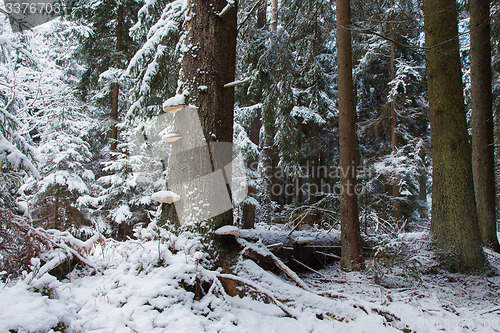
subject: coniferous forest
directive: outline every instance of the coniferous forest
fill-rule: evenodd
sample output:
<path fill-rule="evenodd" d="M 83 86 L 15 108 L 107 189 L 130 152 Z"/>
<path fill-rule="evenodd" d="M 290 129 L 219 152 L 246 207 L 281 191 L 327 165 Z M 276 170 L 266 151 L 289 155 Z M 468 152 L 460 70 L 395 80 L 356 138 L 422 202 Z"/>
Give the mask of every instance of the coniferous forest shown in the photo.
<path fill-rule="evenodd" d="M 500 205 L 500 2 L 484 0 L 335 0 L 71 0 L 39 1 L 3 0 L 0 4 L 0 277 L 0 332 L 495 332 L 500 330 Z"/>

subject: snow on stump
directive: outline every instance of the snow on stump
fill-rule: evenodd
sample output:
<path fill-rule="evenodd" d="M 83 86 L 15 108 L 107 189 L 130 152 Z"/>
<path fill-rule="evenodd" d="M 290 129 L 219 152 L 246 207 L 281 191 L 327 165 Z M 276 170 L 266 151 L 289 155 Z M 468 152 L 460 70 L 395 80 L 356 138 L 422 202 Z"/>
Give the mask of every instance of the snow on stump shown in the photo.
<path fill-rule="evenodd" d="M 152 200 L 159 202 L 170 204 L 180 200 L 180 196 L 175 193 L 171 191 L 158 191 L 160 192 L 156 192 L 151 196 Z"/>
<path fill-rule="evenodd" d="M 174 113 L 175 113 L 180 110 L 184 107 L 186 106 L 185 101 L 185 95 L 183 94 L 178 94 L 166 100 L 163 104 L 163 108 L 165 112 Z"/>
<path fill-rule="evenodd" d="M 218 236 L 229 235 L 238 236 L 242 235 L 241 234 L 238 228 L 235 226 L 226 225 L 214 231 L 214 234 Z"/>

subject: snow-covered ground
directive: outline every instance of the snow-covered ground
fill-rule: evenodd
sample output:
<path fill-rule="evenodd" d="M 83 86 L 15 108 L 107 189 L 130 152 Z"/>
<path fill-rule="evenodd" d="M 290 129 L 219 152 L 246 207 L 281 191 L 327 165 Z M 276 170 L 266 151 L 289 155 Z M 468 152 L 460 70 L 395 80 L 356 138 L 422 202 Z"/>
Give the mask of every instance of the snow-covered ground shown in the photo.
<path fill-rule="evenodd" d="M 285 276 L 278 276 L 259 267 L 251 260 L 241 259 L 232 273 L 242 280 L 250 282 L 259 289 L 246 288 L 246 297 L 227 297 L 217 277 L 219 272 L 206 270 L 201 264 L 204 256 L 197 239 L 182 235 L 178 237 L 151 226 L 138 231 L 138 239 L 121 243 L 109 240 L 97 243 L 87 257 L 88 262 L 98 268 L 96 273 L 86 265 L 74 270 L 69 279 L 60 281 L 40 269 L 38 260 L 33 260 L 33 271 L 24 273 L 23 278 L 6 284 L 0 291 L 0 331 L 35 332 L 61 331 L 70 332 L 323 332 L 500 332 L 500 277 L 469 276 L 443 272 L 434 267 L 431 255 L 424 250 L 426 234 L 404 234 L 404 254 L 393 258 L 380 256 L 368 261 L 365 272 L 343 272 L 334 266 L 319 271 L 322 275 L 302 272 L 298 274 L 309 285 L 310 291 L 299 288 Z M 211 287 L 200 300 L 196 300 L 193 286 L 198 279 Z M 500 257 L 489 252 L 488 257 L 496 267 L 500 268 Z M 269 296 L 273 296 L 280 307 L 271 300 Z"/>

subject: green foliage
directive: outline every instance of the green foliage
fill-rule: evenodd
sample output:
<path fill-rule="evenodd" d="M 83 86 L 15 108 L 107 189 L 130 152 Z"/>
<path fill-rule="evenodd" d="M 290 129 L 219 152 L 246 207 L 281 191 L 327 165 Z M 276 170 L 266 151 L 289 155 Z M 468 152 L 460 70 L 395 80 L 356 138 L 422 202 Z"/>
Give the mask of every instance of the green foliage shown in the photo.
<path fill-rule="evenodd" d="M 69 8 L 69 17 L 83 27 L 76 30 L 79 43 L 74 56 L 86 67 L 80 78 L 79 88 L 84 98 L 91 94 L 93 90 L 97 88 L 99 79 L 102 73 L 112 68 L 122 69 L 126 68 L 128 61 L 137 49 L 137 45 L 128 34 L 129 29 L 136 23 L 139 6 L 139 2 L 134 0 L 118 1 L 102 1 L 98 0 L 84 1 L 75 0 Z M 123 24 L 120 28 L 118 24 L 118 12 L 120 6 L 123 6 Z M 119 35 L 122 40 L 121 43 L 120 51 L 116 51 L 117 39 Z"/>
<path fill-rule="evenodd" d="M 159 0 L 146 3 L 138 12 L 138 20 L 134 26 L 130 28 L 130 34 L 133 38 L 134 42 L 140 45 L 136 53 L 130 59 L 128 63 L 126 73 L 133 81 L 131 105 L 127 113 L 128 117 L 157 115 L 162 112 L 161 106 L 164 100 L 174 95 L 177 88 L 180 66 L 179 59 L 182 55 L 186 9 L 186 2 L 181 0 L 173 1 Z"/>

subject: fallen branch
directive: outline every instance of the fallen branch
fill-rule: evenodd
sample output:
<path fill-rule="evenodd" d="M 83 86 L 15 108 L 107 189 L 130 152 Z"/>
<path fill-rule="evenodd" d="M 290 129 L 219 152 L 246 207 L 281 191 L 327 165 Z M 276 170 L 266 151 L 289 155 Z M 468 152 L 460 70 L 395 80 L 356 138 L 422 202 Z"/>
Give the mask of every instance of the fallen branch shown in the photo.
<path fill-rule="evenodd" d="M 45 230 L 40 228 L 34 228 L 25 223 L 21 223 L 17 221 L 12 221 L 13 225 L 14 223 L 18 229 L 25 233 L 30 235 L 40 242 L 44 244 L 48 244 L 54 248 L 58 248 L 64 250 L 68 254 L 70 254 L 75 257 L 83 263 L 95 270 L 97 272 L 100 270 L 96 267 L 85 258 L 76 250 L 75 250 L 65 243 L 63 238 L 60 242 L 55 240 L 57 236 L 49 233 Z"/>
<path fill-rule="evenodd" d="M 306 291 L 310 291 L 310 290 L 306 283 L 292 270 L 287 266 L 275 255 L 271 251 L 264 247 L 257 244 L 253 244 L 242 239 L 237 240 L 244 246 L 244 251 L 247 251 L 246 255 L 251 258 L 260 261 L 268 262 L 271 261 L 274 265 L 276 267 L 283 271 L 287 275 L 300 287 Z M 248 255 L 248 252 L 252 252 L 252 255 Z"/>
<path fill-rule="evenodd" d="M 495 258 L 499 260 L 500 260 L 500 254 L 492 250 L 487 248 L 483 248 L 485 253 L 491 257 Z"/>
<path fill-rule="evenodd" d="M 62 256 L 55 256 L 50 260 L 47 262 L 42 266 L 40 268 L 33 276 L 31 280 L 38 279 L 42 277 L 45 274 L 49 272 L 62 264 L 68 259 L 68 255 L 62 252 Z"/>
<path fill-rule="evenodd" d="M 307 217 L 307 214 L 304 214 L 300 220 L 291 230 L 288 235 L 289 236 L 301 225 L 303 220 Z M 293 223 L 295 220 L 292 222 Z"/>
<path fill-rule="evenodd" d="M 496 308 L 480 313 L 479 315 L 481 316 L 487 314 L 493 313 L 496 312 L 500 312 L 500 308 Z"/>
<path fill-rule="evenodd" d="M 291 260 L 303 267 L 320 276 L 321 277 L 326 279 L 326 276 L 318 271 L 297 260 L 295 258 L 291 258 Z"/>
<path fill-rule="evenodd" d="M 247 285 L 251 287 L 260 293 L 266 296 L 276 305 L 288 316 L 292 318 L 296 319 L 297 317 L 291 313 L 289 308 L 281 302 L 277 300 L 274 296 L 271 291 L 257 284 L 250 280 L 243 278 L 230 274 L 219 274 L 216 276 L 220 279 L 227 279 Z"/>
<path fill-rule="evenodd" d="M 320 251 L 318 251 L 316 250 L 315 252 L 323 255 L 326 256 L 336 259 L 341 260 L 341 257 L 334 254 L 327 253 Z"/>

